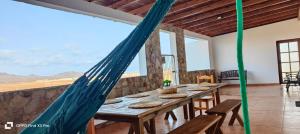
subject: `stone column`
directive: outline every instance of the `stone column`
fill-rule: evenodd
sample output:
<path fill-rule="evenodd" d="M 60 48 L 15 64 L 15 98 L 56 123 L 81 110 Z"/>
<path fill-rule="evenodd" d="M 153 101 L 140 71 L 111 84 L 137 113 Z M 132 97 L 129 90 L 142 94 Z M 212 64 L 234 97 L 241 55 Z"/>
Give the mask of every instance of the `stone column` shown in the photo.
<path fill-rule="evenodd" d="M 186 61 L 185 46 L 184 37 L 184 33 L 183 29 L 178 28 L 170 26 L 161 26 L 162 29 L 172 32 L 174 32 L 176 36 L 176 42 L 177 56 L 178 70 L 179 78 L 179 82 L 180 84 L 184 84 L 189 83 L 189 81 L 187 73 L 187 65 Z"/>
<path fill-rule="evenodd" d="M 160 44 L 159 29 L 156 29 L 152 34 L 145 44 L 147 46 L 145 47 L 146 51 L 147 70 L 148 84 L 148 88 L 153 89 L 155 89 L 161 87 L 163 82 L 163 76 L 162 59 L 160 47 Z"/>

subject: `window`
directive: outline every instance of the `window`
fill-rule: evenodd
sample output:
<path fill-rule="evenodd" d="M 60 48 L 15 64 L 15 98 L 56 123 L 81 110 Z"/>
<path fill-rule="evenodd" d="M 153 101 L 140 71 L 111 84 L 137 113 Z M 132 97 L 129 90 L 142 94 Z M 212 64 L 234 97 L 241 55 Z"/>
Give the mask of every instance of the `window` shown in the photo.
<path fill-rule="evenodd" d="M 0 84 L 14 83 L 44 80 L 70 79 L 68 84 L 101 60 L 121 42 L 136 27 L 131 25 L 127 24 L 84 15 L 61 11 L 56 10 L 13 1 L 0 1 L 0 18 L 1 22 L 0 29 L 0 66 L 1 74 Z M 146 75 L 146 65 L 145 46 L 137 56 L 122 77 L 126 77 Z"/>
<path fill-rule="evenodd" d="M 185 47 L 187 66 L 187 71 L 195 71 L 199 70 L 210 69 L 210 64 L 209 51 L 208 40 L 206 40 L 198 38 L 194 38 L 186 36 L 185 37 Z"/>

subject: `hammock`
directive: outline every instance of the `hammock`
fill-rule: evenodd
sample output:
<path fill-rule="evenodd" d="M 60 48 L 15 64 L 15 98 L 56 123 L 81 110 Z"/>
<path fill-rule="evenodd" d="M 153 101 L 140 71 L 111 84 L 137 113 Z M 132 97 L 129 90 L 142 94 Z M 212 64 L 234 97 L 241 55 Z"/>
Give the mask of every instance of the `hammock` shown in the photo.
<path fill-rule="evenodd" d="M 21 133 L 24 134 L 67 134 L 86 133 L 86 125 L 90 118 L 92 118 L 97 111 L 104 102 L 107 96 L 131 62 L 137 54 L 147 39 L 157 26 L 171 7 L 175 0 L 157 0 L 156 2 L 144 19 L 130 34 L 127 38 L 120 43 L 112 52 L 93 67 L 66 89 L 66 91 L 62 94 L 38 117 L 30 124 L 37 127 L 26 127 Z M 242 56 L 243 17 L 242 14 L 242 0 L 237 0 L 237 6 L 238 27 L 237 48 L 237 52 L 241 87 L 241 91 L 245 130 L 246 128 L 245 134 L 251 134 L 248 114 L 248 108 L 246 88 Z M 49 127 L 38 127 L 41 124 L 49 125 Z"/>
<path fill-rule="evenodd" d="M 112 52 L 78 79 L 61 95 L 38 117 L 30 125 L 45 124 L 49 125 L 49 127 L 29 127 L 24 129 L 21 133 L 24 134 L 75 134 L 78 132 L 85 133 L 87 123 L 94 115 L 104 102 L 107 96 L 131 62 L 137 54 L 145 42 L 166 14 L 175 0 L 157 0 L 156 2 L 144 19 L 130 34 L 127 38 L 120 43 Z"/>

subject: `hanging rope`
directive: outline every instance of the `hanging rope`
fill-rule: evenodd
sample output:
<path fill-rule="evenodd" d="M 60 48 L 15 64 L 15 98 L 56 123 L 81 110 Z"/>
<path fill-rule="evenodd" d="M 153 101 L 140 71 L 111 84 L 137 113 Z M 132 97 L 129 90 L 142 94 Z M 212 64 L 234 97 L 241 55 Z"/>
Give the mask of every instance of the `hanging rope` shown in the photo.
<path fill-rule="evenodd" d="M 124 40 L 107 56 L 78 79 L 61 95 L 38 117 L 30 125 L 46 124 L 50 127 L 29 127 L 24 129 L 21 133 L 24 134 L 68 134 L 85 133 L 86 125 L 90 118 L 92 118 L 97 111 L 104 102 L 107 96 L 141 48 L 147 39 L 164 17 L 175 0 L 157 0 L 142 22 L 132 31 L 128 37 Z"/>
<path fill-rule="evenodd" d="M 240 89 L 242 101 L 242 106 L 243 116 L 244 120 L 245 134 L 251 134 L 250 122 L 249 119 L 248 106 L 248 102 L 247 93 L 245 76 L 243 60 L 243 11 L 242 0 L 236 0 L 236 4 L 237 22 L 237 58 L 239 75 L 240 85 Z"/>

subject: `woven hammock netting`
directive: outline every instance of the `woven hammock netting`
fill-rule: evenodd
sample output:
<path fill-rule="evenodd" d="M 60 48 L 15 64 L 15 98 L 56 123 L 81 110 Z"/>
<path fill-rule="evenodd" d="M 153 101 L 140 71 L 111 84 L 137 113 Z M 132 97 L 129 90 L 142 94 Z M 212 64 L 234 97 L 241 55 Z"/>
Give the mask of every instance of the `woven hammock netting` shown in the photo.
<path fill-rule="evenodd" d="M 29 127 L 24 129 L 21 133 L 24 134 L 69 134 L 86 133 L 86 126 L 88 122 L 98 110 L 104 102 L 107 96 L 120 78 L 146 41 L 151 34 L 162 20 L 171 7 L 175 0 L 156 0 L 156 2 L 145 17 L 129 35 L 129 36 L 125 39 L 103 59 L 80 77 L 71 85 L 39 116 L 30 125 L 46 124 L 50 127 Z M 245 119 L 245 123 L 246 129 L 249 124 Z M 241 0 L 237 0 L 237 4 L 239 1 L 241 7 Z M 246 108 L 244 104 L 242 108 Z M 243 74 L 243 71 L 239 72 Z"/>

